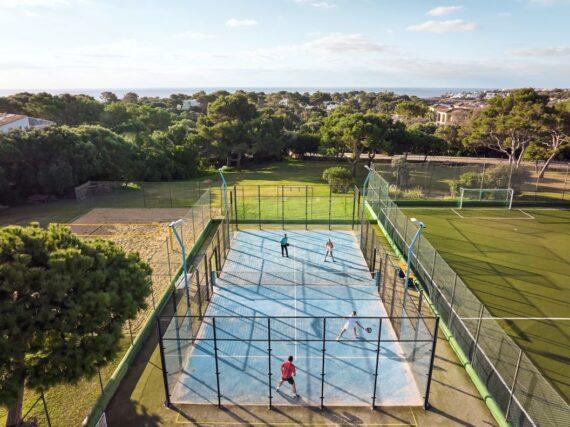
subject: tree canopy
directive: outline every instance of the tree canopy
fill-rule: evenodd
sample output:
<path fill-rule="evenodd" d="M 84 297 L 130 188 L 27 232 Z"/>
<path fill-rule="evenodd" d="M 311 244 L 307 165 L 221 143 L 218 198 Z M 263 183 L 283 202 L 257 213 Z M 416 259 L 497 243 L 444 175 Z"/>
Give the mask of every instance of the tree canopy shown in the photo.
<path fill-rule="evenodd" d="M 126 321 L 134 318 L 138 310 L 145 307 L 145 299 L 150 293 L 150 267 L 135 254 L 127 254 L 112 242 L 100 241 L 87 242 L 78 238 L 66 227 L 51 224 L 47 230 L 32 224 L 28 227 L 12 226 L 0 228 L 0 403 L 9 406 L 9 425 L 17 425 L 21 417 L 24 386 L 36 390 L 44 390 L 56 384 L 76 382 L 82 378 L 94 375 L 99 367 L 106 365 L 118 352 L 123 327 Z"/>

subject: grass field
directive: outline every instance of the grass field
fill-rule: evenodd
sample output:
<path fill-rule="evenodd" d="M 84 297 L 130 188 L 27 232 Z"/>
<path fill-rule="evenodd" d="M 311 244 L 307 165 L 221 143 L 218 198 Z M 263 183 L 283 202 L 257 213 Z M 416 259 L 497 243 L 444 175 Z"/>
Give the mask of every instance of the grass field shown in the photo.
<path fill-rule="evenodd" d="M 407 215 L 417 217 L 427 225 L 425 232 L 428 239 L 495 317 L 509 317 L 570 318 L 570 211 L 553 209 L 531 209 L 517 210 L 473 208 L 458 210 L 447 208 L 408 208 L 403 210 Z M 566 399 L 570 400 L 570 320 L 532 320 L 507 320 L 499 322 L 523 349 L 529 357 Z"/>

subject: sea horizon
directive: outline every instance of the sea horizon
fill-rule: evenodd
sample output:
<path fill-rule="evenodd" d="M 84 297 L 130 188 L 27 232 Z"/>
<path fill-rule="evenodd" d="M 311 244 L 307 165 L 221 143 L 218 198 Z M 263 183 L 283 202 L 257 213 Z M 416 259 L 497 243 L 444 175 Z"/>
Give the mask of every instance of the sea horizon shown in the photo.
<path fill-rule="evenodd" d="M 362 91 L 379 93 L 382 92 L 392 92 L 398 95 L 416 96 L 420 98 L 428 98 L 441 96 L 447 93 L 454 92 L 476 92 L 490 90 L 500 90 L 496 88 L 452 87 L 329 87 L 305 86 L 293 87 L 243 87 L 236 86 L 232 87 L 176 87 L 154 88 L 77 88 L 47 89 L 0 89 L 0 96 L 7 96 L 24 92 L 35 93 L 46 92 L 55 95 L 66 94 L 66 93 L 75 95 L 83 94 L 98 98 L 102 92 L 107 91 L 113 92 L 120 98 L 129 92 L 133 92 L 142 97 L 155 97 L 166 98 L 173 94 L 181 94 L 190 95 L 202 91 L 210 93 L 222 90 L 233 92 L 240 90 L 257 92 L 274 93 L 282 91 L 305 93 L 313 93 L 318 91 L 331 93 L 336 92 Z"/>

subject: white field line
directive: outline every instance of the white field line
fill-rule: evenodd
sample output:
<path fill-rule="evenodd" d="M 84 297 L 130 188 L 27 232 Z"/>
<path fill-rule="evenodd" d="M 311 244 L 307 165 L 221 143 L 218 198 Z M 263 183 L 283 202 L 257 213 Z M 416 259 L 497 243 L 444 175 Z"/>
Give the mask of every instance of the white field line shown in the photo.
<path fill-rule="evenodd" d="M 456 215 L 462 219 L 489 220 L 501 221 L 520 220 L 535 220 L 536 218 L 521 209 L 516 209 L 526 216 L 524 217 L 516 217 L 512 218 L 500 217 L 476 216 L 468 217 L 461 215 L 458 211 L 453 208 L 451 209 Z M 491 208 L 486 208 L 489 209 Z"/>

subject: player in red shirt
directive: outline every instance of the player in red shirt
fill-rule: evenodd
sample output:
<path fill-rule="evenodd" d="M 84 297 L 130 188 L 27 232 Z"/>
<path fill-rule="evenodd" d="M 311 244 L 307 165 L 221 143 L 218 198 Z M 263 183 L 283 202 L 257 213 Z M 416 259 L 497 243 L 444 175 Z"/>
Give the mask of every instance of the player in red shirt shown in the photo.
<path fill-rule="evenodd" d="M 284 361 L 281 366 L 281 370 L 282 378 L 277 387 L 278 392 L 283 382 L 287 381 L 292 387 L 295 398 L 301 397 L 297 393 L 296 386 L 295 382 L 293 378 L 296 374 L 296 368 L 292 361 L 294 360 L 293 356 L 289 356 L 287 361 Z"/>

